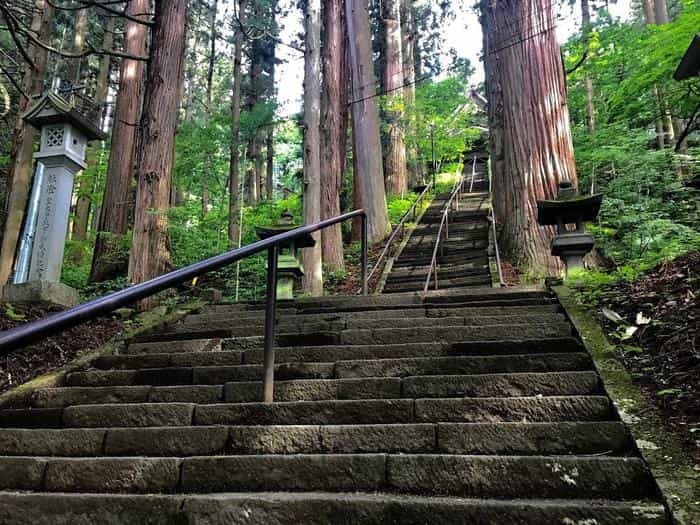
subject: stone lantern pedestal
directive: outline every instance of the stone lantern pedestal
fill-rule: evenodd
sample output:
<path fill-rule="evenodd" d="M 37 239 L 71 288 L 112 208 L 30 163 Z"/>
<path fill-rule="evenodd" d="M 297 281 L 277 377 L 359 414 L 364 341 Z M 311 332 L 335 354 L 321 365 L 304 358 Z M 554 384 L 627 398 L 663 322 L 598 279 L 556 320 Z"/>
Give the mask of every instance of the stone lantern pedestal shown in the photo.
<path fill-rule="evenodd" d="M 66 236 L 69 222 L 74 176 L 86 167 L 85 158 L 89 139 L 104 139 L 104 134 L 79 111 L 74 104 L 54 93 L 47 92 L 22 116 L 27 122 L 40 130 L 40 147 L 35 156 L 36 168 L 12 283 L 2 289 L 2 300 L 14 302 L 40 302 L 68 307 L 79 303 L 78 292 L 60 282 Z"/>
<path fill-rule="evenodd" d="M 277 272 L 277 281 L 276 285 L 277 293 L 278 300 L 292 300 L 294 297 L 294 284 L 296 280 L 304 276 L 304 269 L 297 257 L 297 250 L 315 246 L 315 241 L 311 235 L 306 236 L 281 246 L 281 250 L 288 249 L 287 253 L 280 252 L 278 257 Z M 261 240 L 298 228 L 300 225 L 294 224 L 292 214 L 287 211 L 285 211 L 275 225 L 270 227 L 256 227 L 256 233 Z"/>
<path fill-rule="evenodd" d="M 559 188 L 559 195 L 556 200 L 538 201 L 538 224 L 557 226 L 557 234 L 551 244 L 551 254 L 560 257 L 565 263 L 567 275 L 571 270 L 584 269 L 583 259 L 593 248 L 595 244 L 593 237 L 585 231 L 585 222 L 596 220 L 602 201 L 602 195 L 579 196 L 569 182 L 562 182 Z M 566 227 L 570 224 L 575 225 L 575 229 L 570 230 Z"/>

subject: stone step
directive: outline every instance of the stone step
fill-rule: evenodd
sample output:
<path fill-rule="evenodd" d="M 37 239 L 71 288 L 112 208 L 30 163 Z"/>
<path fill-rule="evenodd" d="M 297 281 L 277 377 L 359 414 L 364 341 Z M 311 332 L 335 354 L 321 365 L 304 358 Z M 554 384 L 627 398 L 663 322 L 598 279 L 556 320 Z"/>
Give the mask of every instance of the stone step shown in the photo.
<path fill-rule="evenodd" d="M 133 342 L 128 345 L 128 351 L 135 353 L 156 353 L 161 352 L 166 348 L 171 352 L 214 352 L 221 351 L 221 339 L 202 339 L 198 340 L 170 341 L 140 342 Z"/>
<path fill-rule="evenodd" d="M 483 267 L 464 270 L 465 269 L 454 269 L 450 266 L 442 267 L 438 266 L 437 274 L 440 282 L 445 281 L 479 281 L 485 278 L 490 282 L 490 272 L 488 267 Z M 418 268 L 412 267 L 409 274 L 404 272 L 395 274 L 392 272 L 386 280 L 386 285 L 399 285 L 403 283 L 424 283 L 428 274 L 429 267 L 420 267 Z M 432 272 L 433 277 L 436 274 Z"/>
<path fill-rule="evenodd" d="M 275 402 L 365 399 L 476 397 L 504 397 L 580 395 L 591 395 L 601 392 L 596 372 L 586 372 L 533 373 L 529 374 L 497 374 L 449 376 L 443 375 L 419 377 L 281 381 L 275 383 Z M 228 403 L 255 402 L 262 401 L 262 382 L 231 382 L 224 386 L 224 401 Z"/>
<path fill-rule="evenodd" d="M 263 490 L 298 491 L 328 490 L 333 491 L 370 491 L 385 490 L 418 495 L 451 495 L 467 497 L 528 498 L 614 498 L 618 500 L 635 500 L 654 496 L 655 485 L 643 461 L 637 458 L 549 456 L 483 456 L 428 454 L 310 454 L 306 455 L 259 455 L 205 456 L 181 458 L 111 457 L 90 458 L 0 457 L 0 467 L 4 473 L 0 485 L 3 490 L 41 490 L 51 492 L 97 492 L 126 493 L 259 491 Z"/>
<path fill-rule="evenodd" d="M 508 302 L 518 299 L 551 299 L 551 295 L 543 290 L 519 289 L 496 289 L 485 291 L 469 291 L 447 295 L 439 294 L 433 294 L 426 296 L 415 294 L 407 294 L 401 297 L 376 295 L 372 296 L 331 296 L 312 298 L 301 298 L 294 301 L 280 301 L 277 311 L 293 310 L 300 313 L 307 312 L 316 312 L 323 310 L 344 311 L 350 309 L 358 310 L 382 307 L 429 304 L 436 302 L 445 303 L 463 303 L 470 302 L 478 304 L 485 301 L 500 302 Z M 266 305 L 262 302 L 241 302 L 239 303 L 225 303 L 213 304 L 203 307 L 202 312 L 223 313 L 247 311 L 251 312 L 264 310 Z"/>
<path fill-rule="evenodd" d="M 511 354 L 552 352 L 557 353 L 582 351 L 582 345 L 574 338 L 552 338 L 545 339 L 506 341 L 491 341 L 460 343 L 411 343 L 380 345 L 349 345 L 282 347 L 276 348 L 276 362 L 332 362 L 351 359 L 376 359 L 457 355 L 506 355 Z M 163 368 L 170 366 L 215 366 L 225 364 L 259 364 L 263 362 L 263 351 L 259 348 L 242 352 L 212 352 L 176 354 L 131 354 L 107 356 L 96 359 L 91 365 L 95 368 L 106 370 L 115 369 Z"/>
<path fill-rule="evenodd" d="M 412 399 L 306 401 L 301 402 L 217 404 L 201 405 L 182 403 L 163 403 L 80 405 L 54 409 L 0 409 L 0 422 L 3 428 L 118 428 L 165 426 L 177 426 L 246 425 L 254 422 L 259 425 L 315 425 L 378 424 L 424 422 L 516 422 L 601 421 L 609 420 L 612 416 L 609 399 L 604 396 L 553 396 L 547 397 Z"/>
<path fill-rule="evenodd" d="M 457 288 L 472 286 L 479 287 L 491 287 L 491 278 L 489 273 L 483 273 L 485 274 L 468 277 L 456 278 L 443 278 L 438 275 L 438 285 L 439 289 Z M 388 281 L 383 289 L 383 293 L 392 293 L 419 290 L 417 291 L 423 291 L 427 275 L 422 279 L 417 279 L 400 282 L 394 282 Z M 430 287 L 434 287 L 434 279 L 432 276 Z"/>
<path fill-rule="evenodd" d="M 427 523 L 467 523 L 471 525 L 490 525 L 501 523 L 525 525 L 560 524 L 600 524 L 627 523 L 638 525 L 666 525 L 670 523 L 661 504 L 648 501 L 615 502 L 607 500 L 591 500 L 575 499 L 567 501 L 532 499 L 516 500 L 472 499 L 398 495 L 382 493 L 337 493 L 321 492 L 233 493 L 213 495 L 134 495 L 23 493 L 0 492 L 0 502 L 7 525 L 74 525 L 78 523 L 102 523 L 105 516 L 118 516 L 119 523 L 134 525 L 164 525 L 176 523 L 245 523 L 251 525 L 265 525 L 287 523 L 321 524 L 336 523 L 342 515 L 342 523 L 368 525 L 399 523 L 406 525 L 423 525 Z"/>
<path fill-rule="evenodd" d="M 476 325 L 466 325 L 462 323 L 456 326 L 448 324 L 444 326 L 392 328 L 385 327 L 344 329 L 343 323 L 331 323 L 325 327 L 307 328 L 301 327 L 301 331 L 276 331 L 276 345 L 283 346 L 345 344 L 360 344 L 412 342 L 487 340 L 504 338 L 504 327 L 508 327 L 512 331 L 517 330 L 520 338 L 555 337 L 571 335 L 571 325 L 567 323 L 558 323 L 506 325 L 502 324 Z M 228 338 L 262 336 L 262 328 L 250 327 L 196 326 L 175 325 L 163 331 L 151 333 L 150 337 L 170 340 L 185 339 L 200 339 L 206 337 Z M 225 342 L 226 349 L 234 349 Z"/>
<path fill-rule="evenodd" d="M 229 454 L 306 454 L 329 453 L 339 454 L 368 453 L 427 453 L 493 455 L 577 455 L 591 454 L 619 455 L 631 450 L 630 437 L 621 422 L 517 423 L 424 423 L 359 425 L 231 426 L 125 428 L 53 429 L 0 429 L 0 456 L 40 456 L 73 457 L 123 456 L 182 457 Z"/>
<path fill-rule="evenodd" d="M 486 250 L 470 250 L 470 251 L 452 255 L 446 253 L 444 254 L 438 253 L 437 261 L 441 265 L 449 265 L 458 266 L 463 264 L 468 261 L 482 261 L 486 254 Z M 402 254 L 394 263 L 392 268 L 398 268 L 402 269 L 409 268 L 415 268 L 423 266 L 430 266 L 432 262 L 432 249 L 428 253 L 416 254 Z"/>
<path fill-rule="evenodd" d="M 362 329 L 407 328 L 425 326 L 478 326 L 524 324 L 542 324 L 564 322 L 564 317 L 560 315 L 510 315 L 488 316 L 452 316 L 428 317 L 404 316 L 399 313 L 381 316 L 357 318 L 350 316 L 331 315 L 321 316 L 298 316 L 294 318 L 279 318 L 275 328 L 278 334 L 308 333 Z M 188 333 L 190 331 L 200 332 L 206 330 L 228 330 L 229 337 L 248 337 L 264 333 L 264 318 L 237 323 L 235 319 L 227 318 L 212 318 L 185 322 L 170 326 L 166 331 L 159 333 L 172 334 Z"/>
<path fill-rule="evenodd" d="M 568 352 L 557 354 L 548 353 L 536 354 L 465 356 L 449 356 L 368 360 L 349 360 L 333 362 L 276 362 L 275 375 L 277 381 L 304 379 L 329 379 L 400 377 L 419 375 L 438 375 L 578 371 L 591 370 L 593 366 L 589 354 Z M 262 364 L 247 364 L 247 365 L 150 368 L 130 370 L 91 370 L 68 374 L 65 384 L 70 387 L 97 387 L 146 385 L 155 386 L 200 385 L 222 385 L 229 382 L 258 381 L 262 376 Z"/>
<path fill-rule="evenodd" d="M 301 313 L 277 315 L 278 323 L 295 323 L 307 321 L 331 321 L 355 319 L 370 319 L 418 317 L 444 317 L 446 314 L 434 315 L 434 311 L 438 310 L 442 311 L 451 308 L 446 304 L 446 308 L 409 304 L 400 309 L 392 306 L 381 309 L 338 311 L 331 311 L 324 313 L 305 312 Z M 560 308 L 556 305 L 543 306 L 521 307 L 481 307 L 475 306 L 463 308 L 455 307 L 456 312 L 455 316 L 470 317 L 510 316 L 515 315 L 538 315 L 560 312 Z M 236 312 L 222 313 L 209 313 L 193 314 L 186 317 L 182 322 L 196 324 L 206 321 L 220 322 L 263 322 L 265 315 L 264 310 L 253 314 Z M 151 353 L 149 345 L 143 353 Z M 178 348 L 174 352 L 186 351 Z"/>
<path fill-rule="evenodd" d="M 552 339 L 459 343 L 414 343 L 375 345 L 341 345 L 310 347 L 286 347 L 276 349 L 276 362 L 312 362 L 377 359 L 434 357 L 454 355 L 470 356 L 483 355 L 507 355 L 527 353 L 557 353 L 580 352 L 584 349 L 575 338 L 553 338 Z M 249 350 L 244 353 L 244 364 L 263 364 L 264 356 L 262 350 Z"/>
<path fill-rule="evenodd" d="M 438 270 L 440 274 L 447 272 L 458 274 L 468 274 L 469 272 L 480 271 L 488 271 L 488 261 L 484 256 L 484 258 L 471 263 L 455 265 L 450 265 L 446 267 L 442 267 L 438 266 Z M 421 265 L 423 266 L 402 267 L 395 269 L 390 272 L 390 278 L 393 279 L 404 277 L 421 276 L 425 277 L 430 268 L 430 265 Z"/>

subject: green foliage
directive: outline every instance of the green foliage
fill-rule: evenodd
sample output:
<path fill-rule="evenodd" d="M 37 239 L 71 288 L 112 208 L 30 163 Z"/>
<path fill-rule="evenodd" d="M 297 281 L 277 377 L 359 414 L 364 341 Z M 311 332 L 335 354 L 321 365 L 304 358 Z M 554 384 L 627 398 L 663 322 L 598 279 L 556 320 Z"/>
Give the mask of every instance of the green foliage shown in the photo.
<path fill-rule="evenodd" d="M 465 79 L 458 76 L 451 76 L 442 81 L 422 83 L 417 86 L 415 104 L 405 107 L 406 131 L 406 143 L 416 145 L 419 160 L 424 163 L 430 163 L 432 159 L 432 140 L 434 137 L 435 154 L 438 165 L 458 160 L 474 139 L 478 138 L 480 132 L 473 127 L 474 109 L 471 102 L 466 95 L 467 87 Z"/>
<path fill-rule="evenodd" d="M 596 239 L 598 248 L 614 267 L 608 272 L 587 272 L 572 279 L 591 295 L 589 300 L 595 300 L 596 291 L 618 280 L 633 280 L 642 272 L 658 263 L 700 248 L 699 218 L 696 197 L 686 183 L 697 168 L 700 150 L 691 146 L 686 156 L 675 155 L 671 149 L 656 149 L 655 125 L 657 118 L 665 113 L 678 118 L 688 118 L 700 101 L 696 80 L 682 84 L 672 81 L 672 76 L 700 23 L 700 1 L 683 0 L 676 20 L 661 27 L 614 21 L 603 11 L 591 28 L 589 57 L 582 67 L 569 76 L 569 103 L 580 188 L 582 192 L 597 191 L 605 195 L 598 221 L 589 228 Z M 596 131 L 590 133 L 586 128 L 585 74 L 589 76 L 594 86 L 596 115 Z M 565 45 L 567 68 L 576 63 L 585 51 L 585 41 L 577 35 Z"/>

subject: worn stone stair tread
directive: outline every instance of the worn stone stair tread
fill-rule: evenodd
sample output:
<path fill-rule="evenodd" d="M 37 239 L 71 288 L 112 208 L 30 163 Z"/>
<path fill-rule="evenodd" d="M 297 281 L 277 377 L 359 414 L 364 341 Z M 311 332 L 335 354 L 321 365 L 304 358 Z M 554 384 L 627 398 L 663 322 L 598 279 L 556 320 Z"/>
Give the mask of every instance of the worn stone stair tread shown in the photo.
<path fill-rule="evenodd" d="M 358 329 L 407 328 L 423 326 L 487 326 L 501 324 L 543 324 L 561 322 L 565 321 L 564 316 L 548 315 L 533 315 L 521 316 L 509 315 L 487 316 L 442 316 L 438 321 L 434 317 L 420 316 L 405 316 L 395 317 L 389 314 L 379 318 L 358 318 L 326 315 L 323 319 L 308 319 L 302 318 L 277 320 L 277 331 L 281 336 L 292 334 L 325 331 L 338 331 Z M 228 330 L 228 338 L 260 335 L 264 330 L 264 319 L 242 322 L 230 318 L 228 319 L 213 319 L 204 321 L 185 323 L 176 326 L 164 333 L 179 333 L 191 330 Z M 425 279 L 418 279 L 413 282 L 423 285 Z M 490 281 L 491 277 L 485 276 Z"/>
<path fill-rule="evenodd" d="M 576 339 L 571 337 L 499 341 L 478 341 L 462 343 L 400 343 L 384 345 L 344 345 L 281 347 L 276 349 L 276 362 L 303 361 L 317 362 L 353 359 L 377 359 L 397 357 L 427 357 L 439 355 L 484 355 L 499 354 L 536 353 L 544 351 L 559 353 L 571 351 L 581 351 L 582 347 Z M 237 361 L 241 364 L 258 364 L 263 362 L 262 350 L 237 351 L 177 353 L 147 353 L 143 354 L 129 353 L 98 358 L 90 366 L 101 370 L 151 368 L 156 362 L 160 367 L 171 366 L 216 366 L 226 363 L 233 364 Z M 436 312 L 434 316 L 439 317 L 441 312 Z"/>
<path fill-rule="evenodd" d="M 449 305 L 443 308 L 410 304 L 399 308 L 392 306 L 382 309 L 338 311 L 332 311 L 321 313 L 301 313 L 276 315 L 277 324 L 289 324 L 301 322 L 321 322 L 325 321 L 352 320 L 391 318 L 403 318 L 410 317 L 414 318 L 433 317 L 432 312 L 436 310 L 450 310 Z M 456 315 L 473 318 L 494 317 L 508 317 L 516 315 L 532 316 L 561 313 L 559 308 L 555 304 L 529 307 L 516 306 L 492 307 L 483 307 L 475 306 L 464 308 L 455 307 Z M 240 318 L 237 313 L 219 314 L 215 313 L 190 315 L 183 320 L 183 324 L 199 325 L 205 322 L 218 322 L 241 323 L 255 322 L 262 324 L 265 318 L 265 312 L 257 312 L 254 317 L 246 317 Z M 181 349 L 173 349 L 173 353 L 179 353 Z"/>
<path fill-rule="evenodd" d="M 0 465 L 4 474 L 0 481 L 0 489 L 41 490 L 52 492 L 113 492 L 118 493 L 258 491 L 262 490 L 305 491 L 329 490 L 340 491 L 356 490 L 365 491 L 385 490 L 422 495 L 452 495 L 468 497 L 533 498 L 578 498 L 632 500 L 649 498 L 655 496 L 655 485 L 643 461 L 639 458 L 575 456 L 499 456 L 423 454 L 295 454 L 291 455 L 236 455 L 153 458 L 139 457 L 58 458 L 50 457 L 0 457 Z"/>
<path fill-rule="evenodd" d="M 563 500 L 516 499 L 510 500 L 452 498 L 429 496 L 413 496 L 384 493 L 278 492 L 256 492 L 189 495 L 144 495 L 25 493 L 0 492 L 0 505 L 3 509 L 7 525 L 31 523 L 38 525 L 73 525 L 77 523 L 100 523 L 107 516 L 114 516 L 112 523 L 136 525 L 163 525 L 175 523 L 241 523 L 267 525 L 287 523 L 324 524 L 335 522 L 341 515 L 344 522 L 371 525 L 398 523 L 409 525 L 441 522 L 446 523 L 468 523 L 472 525 L 492 525 L 496 523 L 517 523 L 523 525 L 541 525 L 545 523 L 627 523 L 637 525 L 664 525 L 668 523 L 663 506 L 653 501 Z"/>
<path fill-rule="evenodd" d="M 313 425 L 259 426 L 255 425 L 227 426 L 63 429 L 0 429 L 0 456 L 48 456 L 65 457 L 130 456 L 198 456 L 230 453 L 241 454 L 378 453 L 427 453 L 497 455 L 537 455 L 546 454 L 569 455 L 603 454 L 618 455 L 630 450 L 630 437 L 621 422 L 516 423 L 425 423 L 350 425 Z"/>
<path fill-rule="evenodd" d="M 595 371 L 561 371 L 557 372 L 540 372 L 467 375 L 437 375 L 390 377 L 366 377 L 355 379 L 317 379 L 276 381 L 275 401 L 320 401 L 331 400 L 411 398 L 440 397 L 523 397 L 537 395 L 583 395 L 596 394 L 601 390 Z M 48 388 L 37 391 L 32 406 L 39 408 L 53 408 L 80 405 L 119 404 L 134 403 L 193 403 L 202 404 L 252 402 L 261 401 L 262 381 L 239 381 L 218 385 L 164 386 L 68 387 Z"/>
<path fill-rule="evenodd" d="M 375 377 L 398 377 L 415 375 L 475 374 L 494 373 L 576 371 L 589 370 L 592 366 L 589 354 L 581 352 L 537 353 L 502 355 L 459 355 L 424 357 L 410 357 L 387 359 L 359 359 L 330 362 L 279 362 L 274 366 L 277 380 L 310 379 L 345 379 Z M 222 385 L 229 382 L 256 381 L 262 377 L 262 364 L 243 364 L 230 366 L 171 367 L 151 369 L 147 368 L 128 370 L 91 370 L 68 374 L 65 385 L 81 387 L 138 386 Z"/>

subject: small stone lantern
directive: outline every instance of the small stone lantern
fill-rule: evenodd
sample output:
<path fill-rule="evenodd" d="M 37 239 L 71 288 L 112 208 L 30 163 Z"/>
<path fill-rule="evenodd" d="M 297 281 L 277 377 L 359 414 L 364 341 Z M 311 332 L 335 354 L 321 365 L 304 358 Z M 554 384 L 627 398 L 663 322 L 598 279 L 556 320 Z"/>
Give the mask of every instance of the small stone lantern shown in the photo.
<path fill-rule="evenodd" d="M 585 222 L 593 221 L 597 218 L 602 201 L 602 194 L 587 196 L 579 196 L 570 182 L 562 182 L 559 186 L 559 194 L 556 200 L 538 201 L 538 224 L 545 226 L 557 226 L 557 234 L 551 243 L 551 254 L 559 257 L 565 262 L 567 274 L 571 269 L 582 269 L 584 256 L 592 250 L 595 244 L 593 237 L 585 231 Z M 567 224 L 575 224 L 575 230 L 567 230 Z"/>
<path fill-rule="evenodd" d="M 313 247 L 316 243 L 311 235 L 307 235 L 290 242 L 281 246 L 280 252 L 278 257 L 277 274 L 277 298 L 281 300 L 290 300 L 294 298 L 293 292 L 295 280 L 301 278 L 304 274 L 304 269 L 297 257 L 297 253 L 298 249 Z M 294 218 L 292 213 L 287 210 L 282 213 L 281 218 L 272 227 L 256 227 L 256 233 L 261 240 L 298 228 L 300 225 L 294 223 Z M 290 250 L 286 253 L 282 252 L 285 249 Z"/>
<path fill-rule="evenodd" d="M 34 155 L 36 167 L 12 284 L 5 286 L 2 292 L 3 300 L 17 302 L 42 302 L 62 306 L 74 306 L 79 301 L 77 292 L 60 281 L 73 189 L 74 175 L 86 167 L 85 159 L 89 140 L 104 139 L 106 135 L 92 122 L 93 116 L 86 111 L 95 108 L 87 100 L 71 95 L 70 100 L 50 91 L 41 95 L 23 116 L 25 121 L 40 130 L 40 143 L 38 152 Z"/>

